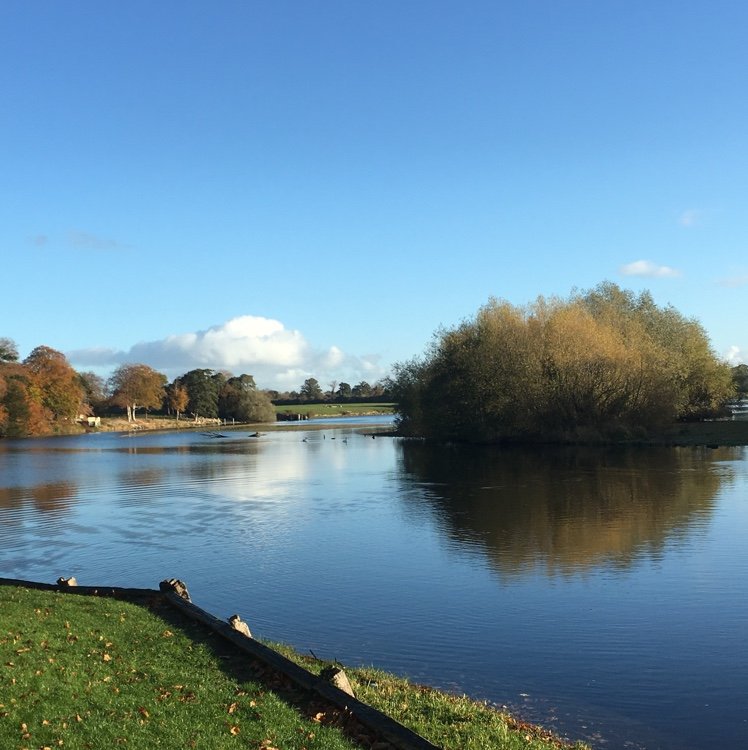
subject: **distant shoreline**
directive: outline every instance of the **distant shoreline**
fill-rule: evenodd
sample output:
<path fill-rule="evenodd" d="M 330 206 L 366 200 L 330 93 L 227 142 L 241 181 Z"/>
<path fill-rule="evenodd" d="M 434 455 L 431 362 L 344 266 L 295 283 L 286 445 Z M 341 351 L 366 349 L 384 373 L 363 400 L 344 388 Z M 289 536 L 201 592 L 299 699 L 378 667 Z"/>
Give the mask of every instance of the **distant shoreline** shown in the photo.
<path fill-rule="evenodd" d="M 651 445 L 662 445 L 691 446 L 702 445 L 708 447 L 723 447 L 748 445 L 748 419 L 733 419 L 731 420 L 716 420 L 712 421 L 676 423 L 659 435 L 631 442 L 636 444 Z"/>
<path fill-rule="evenodd" d="M 489 444 L 529 447 L 547 445 L 572 446 L 614 446 L 677 447 L 700 446 L 712 448 L 748 446 L 748 419 L 733 419 L 696 422 L 675 423 L 655 434 L 633 438 L 611 439 L 586 439 L 580 438 L 574 439 L 508 438 L 474 444 Z M 403 437 L 415 439 L 424 439 L 442 442 L 449 441 L 444 438 L 423 438 L 416 435 L 408 436 L 395 432 L 387 432 L 383 436 Z"/>
<path fill-rule="evenodd" d="M 674 446 L 702 446 L 710 448 L 748 446 L 748 419 L 739 419 L 676 423 L 656 434 L 644 437 L 619 440 L 601 441 L 499 441 L 508 444 L 538 445 L 542 444 L 587 445 Z M 36 436 L 45 438 L 49 437 L 79 435 L 90 433 L 118 433 L 239 430 L 262 431 L 297 428 L 302 426 L 312 429 L 324 429 L 323 423 L 308 424 L 307 420 L 293 421 L 280 421 L 265 423 L 248 423 L 224 424 L 217 419 L 202 419 L 196 422 L 192 419 L 144 418 L 129 423 L 125 418 L 102 418 L 100 428 L 77 427 L 67 432 Z M 408 437 L 391 430 L 383 430 L 377 435 L 393 437 Z M 352 425 L 357 417 L 370 416 L 366 414 L 350 415 Z M 332 418 L 342 416 L 330 414 Z"/>

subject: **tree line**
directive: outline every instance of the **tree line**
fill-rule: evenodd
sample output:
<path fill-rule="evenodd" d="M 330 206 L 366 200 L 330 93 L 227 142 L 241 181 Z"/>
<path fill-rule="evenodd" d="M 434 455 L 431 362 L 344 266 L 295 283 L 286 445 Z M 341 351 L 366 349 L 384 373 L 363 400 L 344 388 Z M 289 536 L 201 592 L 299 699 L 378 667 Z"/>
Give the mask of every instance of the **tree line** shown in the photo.
<path fill-rule="evenodd" d="M 305 380 L 298 390 L 282 392 L 275 390 L 266 391 L 274 403 L 293 404 L 312 402 L 347 402 L 385 400 L 390 400 L 390 383 L 389 378 L 370 385 L 366 380 L 352 386 L 346 382 L 332 381 L 328 383 L 328 389 L 324 389 L 317 379 L 312 377 Z"/>
<path fill-rule="evenodd" d="M 399 405 L 399 427 L 406 434 L 479 441 L 632 437 L 676 421 L 712 417 L 746 384 L 744 365 L 732 368 L 714 355 L 703 327 L 671 307 L 657 307 L 648 291 L 638 295 L 607 282 L 587 292 L 574 293 L 566 299 L 539 299 L 524 307 L 493 299 L 472 318 L 453 328 L 438 331 L 424 356 L 395 366 L 393 394 Z"/>
<path fill-rule="evenodd" d="M 212 418 L 242 422 L 270 422 L 276 419 L 273 399 L 286 397 L 302 400 L 324 400 L 327 396 L 314 378 L 307 379 L 298 392 L 283 393 L 258 389 L 252 374 L 235 376 L 228 372 L 209 369 L 193 369 L 169 382 L 165 375 L 145 364 L 122 364 L 107 380 L 93 372 L 76 372 L 62 353 L 47 346 L 38 346 L 24 360 L 20 360 L 16 344 L 10 338 L 0 338 L 0 437 L 20 437 L 42 435 L 65 431 L 81 416 L 109 414 L 120 411 L 132 422 L 139 411 L 156 412 L 180 419 L 186 414 L 193 419 Z M 363 398 L 383 394 L 383 388 L 363 382 L 356 386 L 336 382 L 332 389 L 333 400 L 344 400 L 356 393 Z"/>

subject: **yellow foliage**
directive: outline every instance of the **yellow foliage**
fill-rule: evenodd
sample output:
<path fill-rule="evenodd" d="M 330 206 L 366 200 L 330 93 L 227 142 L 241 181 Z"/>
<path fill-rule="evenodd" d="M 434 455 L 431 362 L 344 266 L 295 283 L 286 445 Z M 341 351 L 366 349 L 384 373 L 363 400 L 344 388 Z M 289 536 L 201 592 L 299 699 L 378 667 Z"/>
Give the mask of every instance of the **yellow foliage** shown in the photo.
<path fill-rule="evenodd" d="M 472 320 L 438 334 L 425 361 L 415 361 L 396 367 L 395 387 L 403 427 L 413 433 L 484 439 L 503 437 L 569 435 L 583 428 L 602 432 L 651 428 L 680 417 L 696 416 L 719 407 L 731 394 L 730 368 L 717 360 L 699 323 L 684 318 L 672 308 L 659 309 L 647 293 L 636 296 L 611 284 L 603 284 L 590 292 L 563 300 L 538 298 L 534 304 L 522 308 L 492 298 Z"/>

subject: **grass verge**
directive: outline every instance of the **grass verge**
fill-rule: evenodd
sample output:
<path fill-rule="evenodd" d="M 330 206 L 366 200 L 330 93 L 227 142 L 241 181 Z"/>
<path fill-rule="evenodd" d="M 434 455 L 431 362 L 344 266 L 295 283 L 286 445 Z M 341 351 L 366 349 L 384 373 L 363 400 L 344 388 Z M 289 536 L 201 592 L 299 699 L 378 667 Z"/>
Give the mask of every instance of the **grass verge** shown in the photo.
<path fill-rule="evenodd" d="M 351 750 L 359 746 L 340 731 L 307 717 L 232 657 L 230 646 L 202 626 L 183 621 L 162 604 L 155 609 L 117 600 L 0 586 L 0 747 L 6 749 L 41 748 L 90 749 L 111 748 L 251 748 L 255 750 L 318 749 Z"/>
<path fill-rule="evenodd" d="M 371 667 L 345 668 L 345 672 L 358 699 L 390 716 L 438 746 L 452 750 L 483 750 L 498 748 L 502 750 L 558 750 L 563 747 L 583 750 L 587 746 L 581 743 L 573 744 L 564 741 L 541 727 L 520 721 L 508 714 L 497 710 L 488 704 L 475 701 L 465 696 L 452 695 L 425 686 L 413 684 L 407 680 Z M 271 647 L 311 672 L 318 674 L 331 664 L 299 653 L 284 644 L 272 643 Z"/>
<path fill-rule="evenodd" d="M 239 748 L 255 750 L 292 750 L 377 748 L 377 739 L 363 735 L 335 710 L 323 706 L 254 663 L 211 630 L 180 615 L 158 597 L 140 604 L 102 597 L 83 596 L 0 585 L 0 747 L 19 750 L 37 748 Z M 396 719 L 437 745 L 452 750 L 502 749 L 552 750 L 568 746 L 540 728 L 521 723 L 481 703 L 435 691 L 371 668 L 345 669 L 359 699 Z M 272 647 L 310 671 L 318 673 L 326 664 L 274 643 Z"/>
<path fill-rule="evenodd" d="M 395 408 L 395 404 L 389 403 L 313 403 L 309 404 L 275 405 L 276 413 L 300 414 L 308 417 L 359 416 L 386 414 L 392 414 Z"/>

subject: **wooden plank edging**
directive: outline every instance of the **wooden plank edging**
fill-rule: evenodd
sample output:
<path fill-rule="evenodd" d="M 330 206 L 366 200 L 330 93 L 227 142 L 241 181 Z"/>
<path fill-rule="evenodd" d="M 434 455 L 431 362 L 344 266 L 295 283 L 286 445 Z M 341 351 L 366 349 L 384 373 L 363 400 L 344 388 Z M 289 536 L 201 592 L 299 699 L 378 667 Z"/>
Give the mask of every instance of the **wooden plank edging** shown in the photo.
<path fill-rule="evenodd" d="M 88 596 L 102 596 L 123 599 L 144 599 L 158 597 L 188 617 L 206 626 L 248 655 L 289 679 L 296 685 L 306 691 L 315 693 L 328 702 L 353 715 L 359 722 L 375 732 L 398 750 L 441 750 L 440 748 L 398 722 L 386 714 L 351 696 L 325 680 L 315 675 L 266 645 L 234 629 L 230 625 L 171 590 L 163 590 L 101 586 L 71 586 L 43 583 L 16 579 L 0 578 L 0 585 L 14 586 Z"/>
<path fill-rule="evenodd" d="M 163 592 L 155 589 L 136 588 L 105 586 L 68 586 L 57 584 L 52 584 L 18 579 L 0 578 L 0 585 L 13 586 L 89 596 L 104 596 L 112 598 L 127 599 L 158 597 L 163 597 Z"/>

